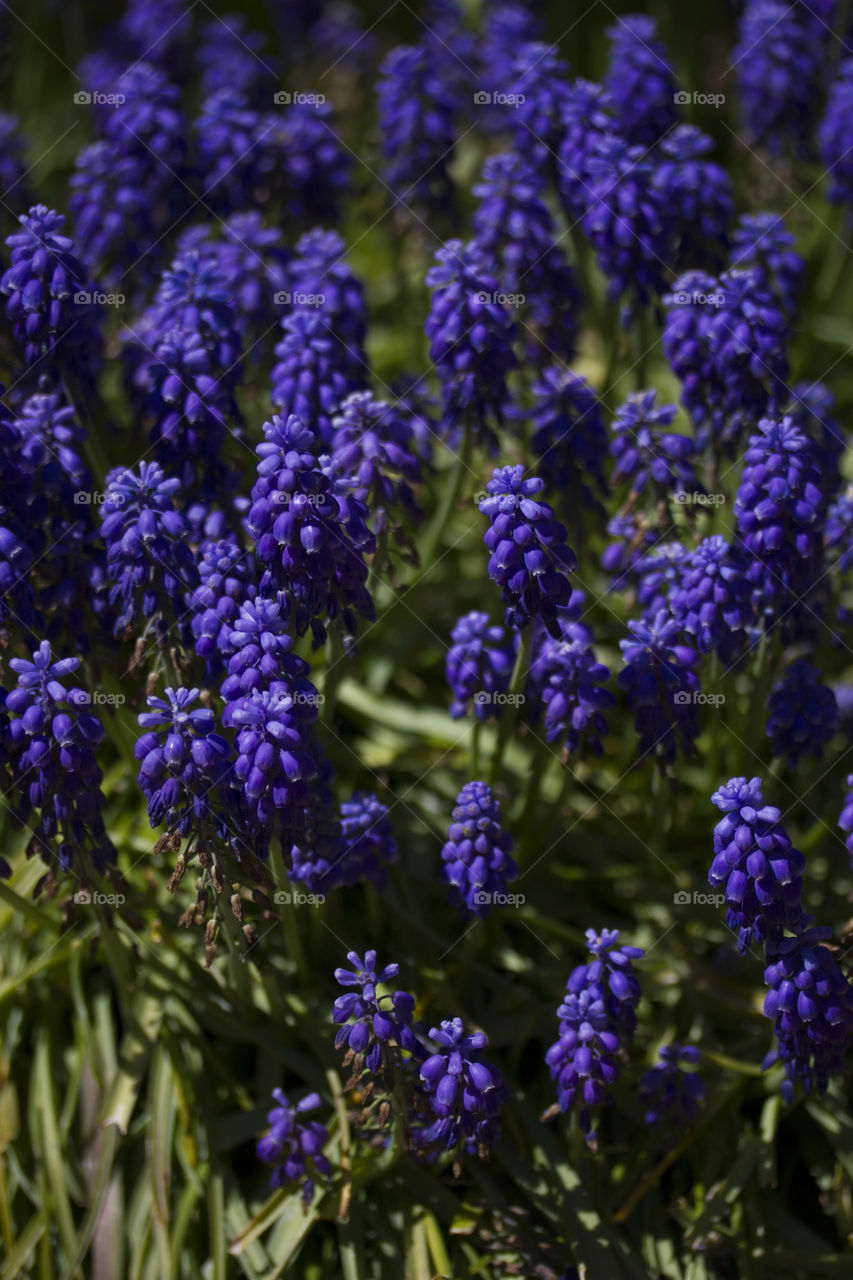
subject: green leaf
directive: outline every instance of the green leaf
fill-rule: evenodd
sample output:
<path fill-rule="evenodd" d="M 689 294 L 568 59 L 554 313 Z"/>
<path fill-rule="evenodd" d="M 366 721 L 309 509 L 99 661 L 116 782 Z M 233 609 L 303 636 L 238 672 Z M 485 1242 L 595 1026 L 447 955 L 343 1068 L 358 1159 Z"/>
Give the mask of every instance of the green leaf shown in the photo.
<path fill-rule="evenodd" d="M 126 1133 L 144 1080 L 153 1046 L 163 1014 L 163 1003 L 161 997 L 143 993 L 133 1007 L 133 1024 L 122 1041 L 119 1058 L 119 1070 L 112 1082 L 100 1121 L 101 1125 L 116 1125 L 122 1133 Z"/>
<path fill-rule="evenodd" d="M 76 1230 L 68 1190 L 65 1152 L 58 1123 L 54 1093 L 54 1073 L 50 1061 L 50 1045 L 47 1031 L 38 1036 L 34 1062 L 33 1085 L 36 1095 L 36 1108 L 41 1119 L 42 1155 L 51 1195 L 51 1205 L 66 1253 L 70 1256 L 75 1252 Z"/>

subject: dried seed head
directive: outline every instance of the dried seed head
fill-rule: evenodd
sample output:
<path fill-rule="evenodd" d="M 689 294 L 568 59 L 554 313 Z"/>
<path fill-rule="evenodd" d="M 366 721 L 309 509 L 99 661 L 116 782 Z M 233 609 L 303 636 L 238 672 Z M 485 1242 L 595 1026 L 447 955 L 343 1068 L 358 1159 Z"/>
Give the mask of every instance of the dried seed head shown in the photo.
<path fill-rule="evenodd" d="M 170 892 L 175 892 L 180 885 L 184 877 L 186 870 L 186 863 L 182 857 L 179 857 L 172 874 L 168 882 L 168 888 Z"/>

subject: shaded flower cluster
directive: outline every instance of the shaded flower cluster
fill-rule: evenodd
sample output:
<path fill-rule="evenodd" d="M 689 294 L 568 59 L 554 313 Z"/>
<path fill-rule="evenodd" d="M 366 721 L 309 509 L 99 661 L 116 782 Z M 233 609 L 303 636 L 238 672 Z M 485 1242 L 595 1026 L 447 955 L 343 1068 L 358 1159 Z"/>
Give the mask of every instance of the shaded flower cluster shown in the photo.
<path fill-rule="evenodd" d="M 518 877 L 518 868 L 512 856 L 513 838 L 501 826 L 501 807 L 487 784 L 475 781 L 467 783 L 458 796 L 446 842 L 442 850 L 442 880 L 453 887 L 451 900 L 464 905 L 467 910 L 482 918 L 489 914 L 493 906 L 505 904 L 508 898 L 509 884 Z"/>

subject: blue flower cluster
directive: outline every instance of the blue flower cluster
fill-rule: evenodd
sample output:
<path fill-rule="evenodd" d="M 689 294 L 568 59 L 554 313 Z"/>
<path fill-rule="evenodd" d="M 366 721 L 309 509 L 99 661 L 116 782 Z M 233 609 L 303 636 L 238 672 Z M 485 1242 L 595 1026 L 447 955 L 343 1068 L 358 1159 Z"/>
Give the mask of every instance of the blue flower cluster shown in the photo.
<path fill-rule="evenodd" d="M 619 945 L 619 931 L 606 929 L 599 935 L 588 929 L 587 940 L 592 960 L 578 966 L 570 975 L 564 1001 L 557 1010 L 560 1036 L 545 1056 L 552 1076 L 557 1083 L 558 1107 L 563 1113 L 576 1110 L 579 1127 L 591 1147 L 597 1144 L 593 1113 L 613 1102 L 609 1088 L 619 1077 L 619 1050 L 632 1039 L 636 1023 L 636 1009 L 642 996 L 632 962 L 645 954 L 639 947 Z"/>

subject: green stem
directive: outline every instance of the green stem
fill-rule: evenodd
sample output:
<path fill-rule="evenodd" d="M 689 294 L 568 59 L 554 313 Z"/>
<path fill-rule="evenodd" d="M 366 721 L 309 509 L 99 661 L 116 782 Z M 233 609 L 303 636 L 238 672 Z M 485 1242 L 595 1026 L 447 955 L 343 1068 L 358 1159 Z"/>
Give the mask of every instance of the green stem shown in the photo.
<path fill-rule="evenodd" d="M 466 419 L 463 432 L 461 447 L 452 467 L 443 498 L 433 522 L 427 531 L 422 545 L 419 549 L 419 558 L 422 569 L 415 581 L 419 581 L 429 571 L 461 492 L 466 475 L 471 471 L 470 465 L 473 443 L 473 433 L 470 420 Z"/>
<path fill-rule="evenodd" d="M 252 1005 L 251 985 L 247 959 L 241 954 L 245 947 L 245 939 L 231 906 L 231 900 L 234 895 L 234 889 L 221 864 L 218 869 L 222 879 L 222 894 L 216 894 L 215 886 L 211 886 L 213 891 L 218 913 L 223 925 L 229 949 L 231 971 L 241 1007 L 245 1009 Z"/>
<path fill-rule="evenodd" d="M 127 1022 L 134 1021 L 130 1011 L 130 994 L 135 986 L 128 954 L 119 940 L 117 932 L 110 917 L 109 909 L 103 904 L 98 904 L 100 919 L 100 937 L 114 981 L 117 1001 Z"/>
<path fill-rule="evenodd" d="M 611 392 L 615 389 L 616 374 L 621 358 L 622 337 L 617 310 L 614 303 L 608 300 L 605 307 L 605 314 L 603 334 L 607 343 L 608 357 L 600 397 L 608 408 L 612 408 L 612 402 Z"/>
<path fill-rule="evenodd" d="M 297 972 L 307 972 L 305 955 L 295 917 L 292 902 L 279 904 L 283 935 L 287 954 Z M 271 853 L 276 888 L 283 892 L 289 892 L 290 881 L 286 871 L 283 854 L 278 842 L 273 842 Z"/>
<path fill-rule="evenodd" d="M 715 786 L 720 776 L 721 740 L 722 712 L 720 707 L 713 707 L 713 721 L 710 734 L 710 744 L 709 759 L 710 777 Z M 715 650 L 712 656 L 710 670 L 710 678 L 711 686 L 715 689 L 718 673 L 718 656 Z"/>
<path fill-rule="evenodd" d="M 340 683 L 346 673 L 347 666 L 342 636 L 339 627 L 333 623 L 329 629 L 327 645 L 327 664 L 323 682 L 323 693 L 322 718 L 327 725 L 333 722 L 337 701 L 337 694 Z"/>
<path fill-rule="evenodd" d="M 635 328 L 637 343 L 638 353 L 634 368 L 635 387 L 638 392 L 646 389 L 646 384 L 648 357 L 648 308 L 642 307 L 639 311 Z"/>
<path fill-rule="evenodd" d="M 469 751 L 469 770 L 471 779 L 478 779 L 480 772 L 481 742 L 482 722 L 476 715 L 471 729 Z"/>
<path fill-rule="evenodd" d="M 572 225 L 569 230 L 569 237 L 572 248 L 574 263 L 582 295 L 592 310 L 594 300 L 589 267 L 589 259 L 587 245 L 578 225 Z"/>
<path fill-rule="evenodd" d="M 540 797 L 542 784 L 547 768 L 548 759 L 552 754 L 550 746 L 547 742 L 539 740 L 531 756 L 530 769 L 531 780 L 527 792 L 520 818 L 517 825 L 520 833 L 520 849 L 525 850 L 531 834 L 531 823 Z"/>
<path fill-rule="evenodd" d="M 523 697 L 522 692 L 530 669 L 533 651 L 535 624 L 531 623 L 521 632 L 519 646 L 510 686 L 510 698 L 504 707 L 489 773 L 489 785 L 494 788 L 507 745 L 512 736 L 518 716 L 518 708 Z"/>

